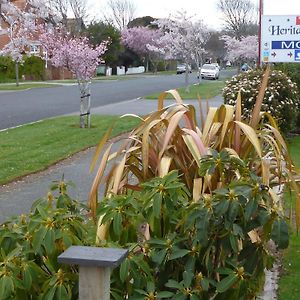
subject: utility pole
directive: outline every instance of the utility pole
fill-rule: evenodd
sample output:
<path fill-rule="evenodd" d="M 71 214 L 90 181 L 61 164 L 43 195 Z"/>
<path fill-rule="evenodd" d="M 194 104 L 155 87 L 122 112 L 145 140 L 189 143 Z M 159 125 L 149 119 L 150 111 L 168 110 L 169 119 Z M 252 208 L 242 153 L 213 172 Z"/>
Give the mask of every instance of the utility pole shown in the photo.
<path fill-rule="evenodd" d="M 260 66 L 262 65 L 261 56 L 261 48 L 262 30 L 262 23 L 263 7 L 263 0 L 259 0 L 259 24 L 258 41 L 258 48 L 259 46 L 258 53 L 258 66 Z"/>

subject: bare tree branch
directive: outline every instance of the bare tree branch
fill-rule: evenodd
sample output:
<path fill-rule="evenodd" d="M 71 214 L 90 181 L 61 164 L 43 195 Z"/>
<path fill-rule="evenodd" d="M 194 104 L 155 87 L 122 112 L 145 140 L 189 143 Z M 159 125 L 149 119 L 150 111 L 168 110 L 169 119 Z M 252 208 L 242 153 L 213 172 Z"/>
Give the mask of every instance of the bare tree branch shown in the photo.
<path fill-rule="evenodd" d="M 237 39 L 241 39 L 242 36 L 246 34 L 247 28 L 249 25 L 253 24 L 254 20 L 254 14 L 255 8 L 253 3 L 249 0 L 219 0 L 218 5 L 219 10 L 222 12 L 225 25 L 226 29 L 232 33 Z"/>
<path fill-rule="evenodd" d="M 69 2 L 70 6 L 75 18 L 85 20 L 85 19 L 88 15 L 87 10 L 87 0 L 69 0 Z"/>
<path fill-rule="evenodd" d="M 113 25 L 121 31 L 122 30 L 127 27 L 127 25 L 130 21 L 134 19 L 136 8 L 134 4 L 129 0 L 108 0 L 107 3 L 107 7 L 106 12 L 104 16 L 105 21 L 110 24 Z"/>

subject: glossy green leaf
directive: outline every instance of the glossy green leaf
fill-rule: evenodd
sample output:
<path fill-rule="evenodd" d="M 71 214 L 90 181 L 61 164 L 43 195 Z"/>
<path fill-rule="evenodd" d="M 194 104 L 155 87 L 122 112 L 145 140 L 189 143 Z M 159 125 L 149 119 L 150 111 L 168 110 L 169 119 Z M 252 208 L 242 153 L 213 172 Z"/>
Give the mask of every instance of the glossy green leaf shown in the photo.
<path fill-rule="evenodd" d="M 44 297 L 44 300 L 53 300 L 54 298 L 54 297 L 56 290 L 56 286 L 52 286 L 46 293 Z"/>
<path fill-rule="evenodd" d="M 32 247 L 33 245 L 33 250 L 36 252 L 38 252 L 44 239 L 47 232 L 47 228 L 43 226 L 41 226 L 38 231 L 34 233 L 33 238 Z"/>
<path fill-rule="evenodd" d="M 221 216 L 226 213 L 229 207 L 230 202 L 226 199 L 222 200 L 216 205 L 216 207 L 215 211 L 216 215 Z"/>
<path fill-rule="evenodd" d="M 120 267 L 120 278 L 122 282 L 125 282 L 126 278 L 127 278 L 129 269 L 130 263 L 129 259 L 125 259 L 122 263 Z"/>
<path fill-rule="evenodd" d="M 201 299 L 198 295 L 194 294 L 193 294 L 190 296 L 190 300 L 201 300 Z"/>
<path fill-rule="evenodd" d="M 167 287 L 176 289 L 180 289 L 183 287 L 176 281 L 171 279 L 164 285 Z"/>
<path fill-rule="evenodd" d="M 150 281 L 148 281 L 147 284 L 147 291 L 149 292 L 153 292 L 154 294 L 155 290 L 155 286 L 154 282 Z"/>
<path fill-rule="evenodd" d="M 239 202 L 237 201 L 231 201 L 229 208 L 227 212 L 228 218 L 229 221 L 233 223 L 235 220 L 238 214 L 240 207 Z"/>
<path fill-rule="evenodd" d="M 174 294 L 174 293 L 167 291 L 161 291 L 163 292 L 158 292 L 157 294 L 157 298 L 162 299 L 167 298 L 171 298 Z"/>
<path fill-rule="evenodd" d="M 245 207 L 245 218 L 247 222 L 250 218 L 256 211 L 258 207 L 257 199 L 253 198 L 249 200 Z"/>
<path fill-rule="evenodd" d="M 190 253 L 190 250 L 185 249 L 181 249 L 173 247 L 172 252 L 171 256 L 170 254 L 169 260 L 171 260 L 181 258 Z"/>
<path fill-rule="evenodd" d="M 116 213 L 113 218 L 113 227 L 114 233 L 118 236 L 120 236 L 122 229 L 122 215 L 120 213 Z"/>
<path fill-rule="evenodd" d="M 231 234 L 229 238 L 230 240 L 230 244 L 232 249 L 234 253 L 238 253 L 238 243 L 237 238 L 233 235 Z"/>
<path fill-rule="evenodd" d="M 64 285 L 58 285 L 56 289 L 55 295 L 55 299 L 60 300 L 65 300 L 69 299 L 67 291 Z"/>
<path fill-rule="evenodd" d="M 185 300 L 186 298 L 186 296 L 184 294 L 180 293 L 177 294 L 172 297 L 172 300 Z"/>
<path fill-rule="evenodd" d="M 153 211 L 154 217 L 159 218 L 161 211 L 162 199 L 160 194 L 156 194 L 154 198 L 153 205 Z"/>
<path fill-rule="evenodd" d="M 55 250 L 55 246 L 54 248 L 53 246 L 55 242 L 55 233 L 53 229 L 51 227 L 47 232 L 44 239 L 44 244 L 46 248 L 49 252 L 50 253 Z"/>
<path fill-rule="evenodd" d="M 202 287 L 204 291 L 208 291 L 210 282 L 209 281 L 207 278 L 203 278 L 201 281 L 201 287 Z"/>
<path fill-rule="evenodd" d="M 272 239 L 280 249 L 284 249 L 288 247 L 289 241 L 288 225 L 287 224 L 284 220 L 280 219 L 276 219 L 273 224 L 272 228 L 272 232 L 271 237 Z"/>
<path fill-rule="evenodd" d="M 27 267 L 26 267 L 23 272 L 23 281 L 24 287 L 28 290 L 29 290 L 32 284 L 32 279 L 30 269 Z"/>
<path fill-rule="evenodd" d="M 231 274 L 220 281 L 217 285 L 217 291 L 220 293 L 222 293 L 226 291 L 234 284 L 238 281 L 238 278 L 235 273 L 233 274 Z"/>
<path fill-rule="evenodd" d="M 185 287 L 190 287 L 194 276 L 193 272 L 185 271 L 183 273 L 183 282 Z"/>
<path fill-rule="evenodd" d="M 6 299 L 11 298 L 12 295 L 14 290 L 14 287 L 12 278 L 9 276 L 8 276 L 5 275 L 0 278 L 0 299 Z"/>

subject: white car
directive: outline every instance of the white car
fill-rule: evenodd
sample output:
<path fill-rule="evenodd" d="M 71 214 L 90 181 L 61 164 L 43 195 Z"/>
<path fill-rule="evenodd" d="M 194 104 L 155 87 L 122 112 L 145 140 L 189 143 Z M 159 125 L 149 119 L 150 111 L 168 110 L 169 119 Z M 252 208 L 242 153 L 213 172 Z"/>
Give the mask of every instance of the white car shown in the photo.
<path fill-rule="evenodd" d="M 220 71 L 220 67 L 218 63 L 212 63 L 210 64 L 216 66 Z"/>
<path fill-rule="evenodd" d="M 200 75 L 202 79 L 206 78 L 210 78 L 215 80 L 219 78 L 219 69 L 216 65 L 210 64 L 205 64 L 201 67 L 200 71 Z M 198 77 L 199 79 L 199 76 Z"/>
<path fill-rule="evenodd" d="M 186 65 L 184 64 L 181 64 L 177 65 L 177 70 L 176 68 L 177 74 L 181 74 L 186 72 Z M 190 74 L 191 72 L 191 68 L 188 64 L 188 68 Z"/>

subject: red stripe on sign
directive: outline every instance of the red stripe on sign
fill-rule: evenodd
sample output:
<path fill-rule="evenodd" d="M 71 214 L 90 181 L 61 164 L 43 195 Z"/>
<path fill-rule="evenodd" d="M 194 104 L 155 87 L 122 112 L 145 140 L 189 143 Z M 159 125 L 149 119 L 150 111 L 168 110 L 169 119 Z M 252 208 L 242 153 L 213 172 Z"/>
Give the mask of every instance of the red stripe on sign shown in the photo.
<path fill-rule="evenodd" d="M 296 25 L 300 25 L 300 16 L 297 16 L 296 19 Z"/>

